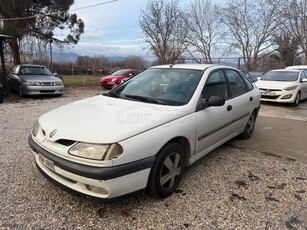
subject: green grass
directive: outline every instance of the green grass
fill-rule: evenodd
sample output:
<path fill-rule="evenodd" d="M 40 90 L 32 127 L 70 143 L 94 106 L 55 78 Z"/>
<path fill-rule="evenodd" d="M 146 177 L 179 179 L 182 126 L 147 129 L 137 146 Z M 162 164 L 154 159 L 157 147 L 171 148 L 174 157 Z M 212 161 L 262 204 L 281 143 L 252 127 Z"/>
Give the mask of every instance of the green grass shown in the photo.
<path fill-rule="evenodd" d="M 63 75 L 62 78 L 65 86 L 99 86 L 100 82 L 100 80 L 102 76 L 84 75 L 77 75 L 71 76 Z"/>

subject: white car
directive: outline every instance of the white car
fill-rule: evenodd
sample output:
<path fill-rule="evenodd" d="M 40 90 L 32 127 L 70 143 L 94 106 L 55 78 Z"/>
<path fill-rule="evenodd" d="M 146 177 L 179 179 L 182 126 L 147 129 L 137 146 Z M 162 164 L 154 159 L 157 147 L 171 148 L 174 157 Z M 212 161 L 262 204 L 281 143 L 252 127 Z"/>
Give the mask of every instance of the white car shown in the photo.
<path fill-rule="evenodd" d="M 260 89 L 261 93 L 261 100 L 266 101 L 284 103 L 291 103 L 295 105 L 298 105 L 300 101 L 307 98 L 307 71 L 303 70 L 293 69 L 279 69 L 275 70 L 272 70 L 268 72 L 255 83 L 258 88 Z"/>
<path fill-rule="evenodd" d="M 284 69 L 289 69 L 287 70 L 291 69 L 302 70 L 307 70 L 307 65 L 297 65 L 293 66 L 289 66 Z"/>
<path fill-rule="evenodd" d="M 29 137 L 29 144 L 33 152 L 37 166 L 46 177 L 69 190 L 73 190 L 85 195 L 107 200 L 111 200 L 132 193 L 148 189 L 155 197 L 166 197 L 173 193 L 179 184 L 185 168 L 219 146 L 238 135 L 244 138 L 251 137 L 260 105 L 260 91 L 237 70 L 228 66 L 193 64 L 176 64 L 152 67 L 146 70 L 105 94 L 96 96 L 69 104 L 48 112 L 40 117 L 34 127 Z"/>

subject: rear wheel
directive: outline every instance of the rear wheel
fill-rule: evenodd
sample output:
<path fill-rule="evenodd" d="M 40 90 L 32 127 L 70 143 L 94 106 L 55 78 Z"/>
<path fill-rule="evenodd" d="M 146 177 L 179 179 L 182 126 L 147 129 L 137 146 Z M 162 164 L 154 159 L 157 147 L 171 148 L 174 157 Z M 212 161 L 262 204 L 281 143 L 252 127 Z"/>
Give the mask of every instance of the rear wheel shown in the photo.
<path fill-rule="evenodd" d="M 183 174 L 184 166 L 184 157 L 185 155 L 182 146 L 174 142 L 172 142 L 163 147 L 158 154 L 155 162 L 153 166 L 150 175 L 149 182 L 149 186 L 150 193 L 156 197 L 164 198 L 170 195 L 175 191 L 181 180 Z"/>
<path fill-rule="evenodd" d="M 298 92 L 295 99 L 294 104 L 295 106 L 299 105 L 301 97 L 301 93 L 299 92 Z"/>
<path fill-rule="evenodd" d="M 246 139 L 250 138 L 252 135 L 254 130 L 256 119 L 256 112 L 254 111 L 250 116 L 248 121 L 246 125 L 243 133 L 240 134 L 241 138 Z"/>

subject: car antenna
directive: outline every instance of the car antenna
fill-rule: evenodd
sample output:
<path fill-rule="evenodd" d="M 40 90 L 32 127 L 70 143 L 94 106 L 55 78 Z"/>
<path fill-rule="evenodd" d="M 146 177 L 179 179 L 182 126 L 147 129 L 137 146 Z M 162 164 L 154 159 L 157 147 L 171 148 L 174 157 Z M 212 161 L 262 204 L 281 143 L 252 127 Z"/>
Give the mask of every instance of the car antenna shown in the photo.
<path fill-rule="evenodd" d="M 176 60 L 174 63 L 170 65 L 170 69 L 171 68 L 176 64 Z"/>

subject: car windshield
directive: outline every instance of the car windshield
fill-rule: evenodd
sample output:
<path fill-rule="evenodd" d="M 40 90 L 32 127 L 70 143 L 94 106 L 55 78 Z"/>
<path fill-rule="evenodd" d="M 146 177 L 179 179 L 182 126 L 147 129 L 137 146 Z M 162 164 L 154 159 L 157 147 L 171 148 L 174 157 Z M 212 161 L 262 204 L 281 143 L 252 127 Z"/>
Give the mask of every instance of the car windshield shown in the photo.
<path fill-rule="evenodd" d="M 22 67 L 21 68 L 21 74 L 24 75 L 52 75 L 50 71 L 46 68 L 44 67 L 28 66 L 24 66 Z"/>
<path fill-rule="evenodd" d="M 110 75 L 115 76 L 121 76 L 125 75 L 128 71 L 126 70 L 119 70 Z"/>
<path fill-rule="evenodd" d="M 191 98 L 201 78 L 202 74 L 202 70 L 174 69 L 176 68 L 164 69 L 153 68 L 146 70 L 122 84 L 105 95 L 108 96 L 122 98 L 129 100 L 135 100 L 150 103 L 162 104 L 167 105 L 183 105 L 187 103 Z"/>
<path fill-rule="evenodd" d="M 268 81 L 297 81 L 299 75 L 298 72 L 290 71 L 273 71 L 266 73 L 261 79 L 261 80 Z"/>

